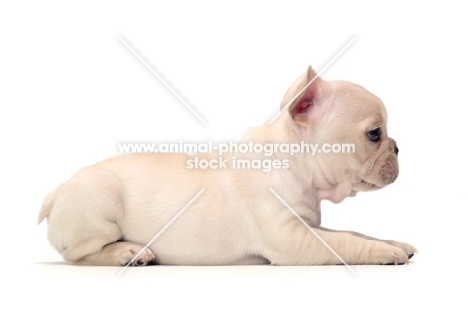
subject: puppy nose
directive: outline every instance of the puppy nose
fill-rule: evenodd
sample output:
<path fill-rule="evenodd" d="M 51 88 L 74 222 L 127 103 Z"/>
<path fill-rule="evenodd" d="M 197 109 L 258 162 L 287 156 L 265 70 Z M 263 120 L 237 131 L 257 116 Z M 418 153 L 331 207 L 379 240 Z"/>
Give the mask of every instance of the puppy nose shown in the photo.
<path fill-rule="evenodd" d="M 394 148 L 394 152 L 397 156 L 399 153 L 399 149 L 395 143 Z"/>

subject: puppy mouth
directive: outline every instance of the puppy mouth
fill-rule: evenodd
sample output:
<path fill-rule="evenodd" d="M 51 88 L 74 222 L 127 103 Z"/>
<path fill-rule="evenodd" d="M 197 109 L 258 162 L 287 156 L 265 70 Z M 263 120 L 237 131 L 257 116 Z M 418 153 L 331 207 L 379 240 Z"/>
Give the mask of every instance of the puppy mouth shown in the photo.
<path fill-rule="evenodd" d="M 369 191 L 381 189 L 387 186 L 395 181 L 398 175 L 398 165 L 395 157 L 386 157 L 382 165 L 376 161 L 379 159 L 374 162 L 371 168 L 365 173 L 360 175 L 360 182 L 356 183 L 355 187 L 361 191 Z M 375 163 L 380 166 L 381 167 L 376 167 Z"/>
<path fill-rule="evenodd" d="M 357 186 L 358 189 L 359 187 L 359 191 L 368 191 L 377 190 L 383 188 L 383 187 L 370 182 L 363 179 L 361 179 L 361 184 L 360 182 Z"/>

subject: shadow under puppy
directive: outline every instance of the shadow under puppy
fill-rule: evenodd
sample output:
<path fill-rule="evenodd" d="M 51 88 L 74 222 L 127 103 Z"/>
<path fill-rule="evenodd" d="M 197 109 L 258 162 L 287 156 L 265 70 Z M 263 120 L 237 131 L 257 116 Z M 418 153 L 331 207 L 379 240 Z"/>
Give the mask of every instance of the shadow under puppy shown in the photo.
<path fill-rule="evenodd" d="M 276 193 L 348 264 L 405 264 L 417 250 L 409 244 L 393 241 L 383 241 L 354 232 L 335 231 L 321 227 L 320 201 L 325 199 L 338 203 L 357 192 L 380 189 L 395 181 L 398 175 L 397 148 L 395 141 L 387 135 L 387 113 L 381 100 L 360 86 L 346 81 L 323 81 L 310 67 L 287 91 L 280 106 L 286 110 L 272 123 L 247 130 L 242 140 L 265 144 L 287 143 L 328 144 L 354 144 L 356 152 L 301 154 L 275 153 L 272 157 L 289 165 L 286 169 L 275 169 L 268 172 L 253 169 L 193 170 L 187 169 L 187 162 L 196 157 L 209 160 L 218 158 L 218 153 L 188 154 L 147 153 L 116 156 L 81 170 L 46 196 L 39 214 L 39 223 L 48 217 L 48 238 L 52 246 L 70 263 L 85 265 L 145 265 L 149 263 L 180 265 L 225 265 L 248 264 L 303 265 L 333 265 L 342 263 L 271 191 Z M 203 188 L 207 189 L 147 248 L 143 247 Z M 272 159 L 263 154 L 230 154 L 223 155 L 229 161 L 242 157 L 246 159 Z"/>

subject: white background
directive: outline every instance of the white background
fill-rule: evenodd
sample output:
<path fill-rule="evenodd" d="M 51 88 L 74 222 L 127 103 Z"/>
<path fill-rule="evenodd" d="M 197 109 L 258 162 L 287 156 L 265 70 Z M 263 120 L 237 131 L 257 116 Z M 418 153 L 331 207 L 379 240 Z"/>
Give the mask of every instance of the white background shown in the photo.
<path fill-rule="evenodd" d="M 166 1 L 162 2 L 120 1 L 82 1 L 74 5 L 63 2 L 13 2 L 0 4 L 0 166 L 1 198 L 2 280 L 10 288 L 0 294 L 15 304 L 31 303 L 51 309 L 132 309 L 147 308 L 151 310 L 202 307 L 209 309 L 335 309 L 339 307 L 390 310 L 430 306 L 453 310 L 467 308 L 462 286 L 466 281 L 466 234 L 467 182 L 465 117 L 467 80 L 466 10 L 455 2 L 412 2 L 394 1 L 385 5 L 369 1 L 328 1 L 248 2 Z M 385 102 L 389 116 L 389 133 L 397 140 L 400 150 L 400 176 L 396 183 L 378 192 L 361 194 L 338 205 L 323 203 L 323 225 L 337 229 L 350 229 L 379 237 L 408 241 L 420 250 L 409 266 L 354 267 L 359 276 L 354 276 L 344 267 L 155 267 L 130 269 L 117 279 L 118 268 L 76 267 L 52 263 L 62 261 L 46 240 L 46 223 L 36 228 L 36 217 L 44 195 L 82 167 L 118 153 L 117 144 L 121 142 L 224 141 L 237 138 L 245 127 L 260 125 L 275 115 L 284 92 L 309 64 L 319 71 L 353 36 L 357 40 L 323 74 L 321 78 L 350 80 L 366 87 Z M 119 40 L 118 35 L 126 40 L 209 124 L 204 126 L 165 88 Z"/>

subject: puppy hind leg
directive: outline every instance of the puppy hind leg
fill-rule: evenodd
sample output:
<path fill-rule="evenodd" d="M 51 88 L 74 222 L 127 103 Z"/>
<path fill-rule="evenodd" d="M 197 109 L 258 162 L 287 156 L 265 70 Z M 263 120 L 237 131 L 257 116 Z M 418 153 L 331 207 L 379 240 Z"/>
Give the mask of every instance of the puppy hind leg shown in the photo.
<path fill-rule="evenodd" d="M 121 190 L 119 181 L 111 172 L 97 168 L 88 168 L 80 171 L 69 181 L 58 187 L 54 193 L 53 205 L 48 216 L 48 238 L 53 247 L 61 253 L 66 261 L 75 263 L 88 255 L 101 252 L 104 246 L 122 239 L 122 234 L 118 224 L 123 212 L 123 208 L 120 196 Z"/>
<path fill-rule="evenodd" d="M 69 262 L 78 265 L 114 266 L 126 266 L 130 261 L 132 266 L 146 266 L 144 265 L 155 263 L 155 256 L 150 249 L 144 249 L 144 246 L 136 243 L 125 241 L 121 241 L 122 235 L 118 226 L 114 223 L 108 222 L 102 225 L 100 234 L 97 234 L 71 248 L 66 249 L 62 251 L 62 256 Z"/>
<path fill-rule="evenodd" d="M 106 224 L 110 227 L 115 227 L 111 229 L 107 228 L 102 230 L 101 234 L 97 234 L 94 236 L 89 236 L 86 240 L 80 241 L 81 242 L 70 247 L 63 249 L 61 252 L 62 255 L 67 262 L 73 263 L 77 263 L 83 258 L 90 254 L 97 253 L 101 252 L 104 247 L 109 244 L 119 240 L 122 236 L 120 230 L 116 224 Z"/>
<path fill-rule="evenodd" d="M 144 248 L 144 246 L 135 243 L 124 241 L 118 241 L 104 246 L 99 252 L 85 256 L 85 257 L 75 262 L 75 264 L 82 265 L 120 266 L 125 266 L 130 262 L 132 266 L 143 266 L 156 263 L 156 257 L 149 248 Z"/>

